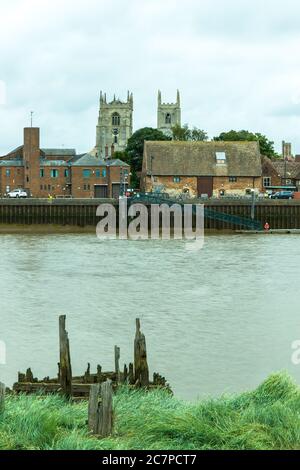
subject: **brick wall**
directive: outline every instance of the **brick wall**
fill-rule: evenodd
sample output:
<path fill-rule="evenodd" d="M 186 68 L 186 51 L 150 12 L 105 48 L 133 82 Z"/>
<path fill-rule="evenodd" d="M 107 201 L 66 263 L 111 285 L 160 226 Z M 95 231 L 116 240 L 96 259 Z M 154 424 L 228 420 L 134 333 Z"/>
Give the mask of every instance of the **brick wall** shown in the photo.
<path fill-rule="evenodd" d="M 177 183 L 173 176 L 155 176 L 154 181 L 149 177 L 147 177 L 143 188 L 146 192 L 150 192 L 158 188 L 161 192 L 166 192 L 173 196 L 177 196 L 187 191 L 192 198 L 198 196 L 197 177 L 180 177 L 180 181 Z M 262 181 L 261 177 L 238 177 L 236 182 L 230 181 L 228 177 L 213 177 L 213 193 L 215 197 L 219 196 L 221 190 L 224 190 L 226 194 L 245 195 L 247 189 L 253 188 L 259 193 L 262 189 Z"/>

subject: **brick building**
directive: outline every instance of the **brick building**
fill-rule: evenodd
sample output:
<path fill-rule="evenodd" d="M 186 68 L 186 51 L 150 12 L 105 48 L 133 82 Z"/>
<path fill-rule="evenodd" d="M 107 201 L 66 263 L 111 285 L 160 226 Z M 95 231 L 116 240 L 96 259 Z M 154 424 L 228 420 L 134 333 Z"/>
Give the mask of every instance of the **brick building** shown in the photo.
<path fill-rule="evenodd" d="M 218 197 L 222 195 L 244 195 L 254 189 L 258 194 L 262 189 L 262 167 L 259 146 L 257 142 L 149 142 L 145 142 L 142 176 L 141 181 L 142 190 L 148 192 L 155 191 L 166 192 L 173 196 L 185 193 L 192 197 L 200 197 L 204 195 Z"/>
<path fill-rule="evenodd" d="M 300 186 L 300 161 L 280 160 L 271 160 L 267 157 L 263 157 L 262 163 L 263 183 L 263 188 L 266 190 L 275 190 L 273 191 L 284 189 L 299 190 Z"/>
<path fill-rule="evenodd" d="M 118 198 L 120 192 L 130 181 L 130 169 L 127 164 L 117 159 L 102 160 L 90 154 L 76 155 L 75 149 L 40 149 L 40 132 L 39 128 L 24 128 L 24 144 L 5 156 L 0 157 L 0 192 L 2 196 L 13 189 L 24 188 L 31 197 L 47 197 L 51 195 L 55 197 L 66 197 L 91 198 L 95 197 L 112 198 Z M 115 150 L 112 146 L 112 156 Z"/>

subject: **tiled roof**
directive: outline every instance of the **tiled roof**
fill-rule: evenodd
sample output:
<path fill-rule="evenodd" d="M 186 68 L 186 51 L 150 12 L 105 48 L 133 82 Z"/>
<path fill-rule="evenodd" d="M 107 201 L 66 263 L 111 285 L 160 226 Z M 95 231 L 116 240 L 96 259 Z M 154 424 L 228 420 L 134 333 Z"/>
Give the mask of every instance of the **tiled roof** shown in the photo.
<path fill-rule="evenodd" d="M 72 163 L 72 166 L 107 166 L 107 162 L 98 158 L 94 156 L 89 153 L 85 154 L 76 161 Z"/>
<path fill-rule="evenodd" d="M 294 162 L 279 160 L 281 161 L 272 161 L 272 164 L 275 169 L 280 177 L 291 179 L 293 179 L 300 178 L 300 162 Z"/>
<path fill-rule="evenodd" d="M 145 148 L 143 169 L 149 174 L 165 176 L 238 176 L 258 177 L 262 175 L 261 157 L 258 142 L 178 142 L 163 141 L 159 142 L 145 141 Z M 226 164 L 216 164 L 216 152 L 225 153 L 226 157 Z"/>
<path fill-rule="evenodd" d="M 41 150 L 45 155 L 50 156 L 69 156 L 71 157 L 76 155 L 76 150 L 74 149 L 67 149 L 63 148 L 61 149 L 41 149 Z"/>
<path fill-rule="evenodd" d="M 21 160 L 1 160 L 0 158 L 0 166 L 15 167 L 22 167 L 23 165 L 23 161 Z"/>
<path fill-rule="evenodd" d="M 51 160 L 41 159 L 40 162 L 40 166 L 54 167 L 57 166 L 69 166 L 68 162 L 67 162 L 64 160 Z"/>

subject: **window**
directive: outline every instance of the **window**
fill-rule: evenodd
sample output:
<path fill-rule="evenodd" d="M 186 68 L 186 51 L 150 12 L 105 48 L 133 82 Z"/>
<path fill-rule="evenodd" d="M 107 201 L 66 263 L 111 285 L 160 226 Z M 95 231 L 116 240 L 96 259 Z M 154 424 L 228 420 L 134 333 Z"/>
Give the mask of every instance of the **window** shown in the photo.
<path fill-rule="evenodd" d="M 88 184 L 84 184 L 84 189 L 85 191 L 90 190 L 90 185 Z"/>
<path fill-rule="evenodd" d="M 40 178 L 43 178 L 44 176 L 44 169 L 40 169 Z"/>
<path fill-rule="evenodd" d="M 174 177 L 173 179 L 174 183 L 180 183 L 181 179 L 180 177 Z"/>
<path fill-rule="evenodd" d="M 89 169 L 84 169 L 83 172 L 83 177 L 86 178 L 90 178 L 91 176 L 91 170 Z"/>
<path fill-rule="evenodd" d="M 112 118 L 112 125 L 115 126 L 120 126 L 120 115 L 117 113 L 113 113 Z"/>
<path fill-rule="evenodd" d="M 107 171 L 108 170 L 104 169 L 102 171 L 102 177 L 104 177 L 104 179 L 107 175 Z"/>
<path fill-rule="evenodd" d="M 98 168 L 95 172 L 95 174 L 96 178 L 100 178 L 101 174 L 100 170 Z"/>
<path fill-rule="evenodd" d="M 233 176 L 230 176 L 229 178 L 229 182 L 232 183 L 238 182 L 237 181 L 237 177 Z"/>
<path fill-rule="evenodd" d="M 66 178 L 70 177 L 69 176 L 69 169 L 65 169 L 64 172 L 65 179 Z"/>
<path fill-rule="evenodd" d="M 58 174 L 58 170 L 56 169 L 52 169 L 50 175 L 51 173 L 51 178 L 57 178 L 59 173 Z"/>
<path fill-rule="evenodd" d="M 266 187 L 270 187 L 271 185 L 271 177 L 264 177 L 263 180 L 263 186 Z"/>
<path fill-rule="evenodd" d="M 43 188 L 43 185 L 40 185 L 40 189 L 42 192 Z"/>
<path fill-rule="evenodd" d="M 216 152 L 216 163 L 219 164 L 226 164 L 226 153 L 224 152 Z"/>
<path fill-rule="evenodd" d="M 114 137 L 114 144 L 118 144 L 118 137 L 116 134 Z"/>
<path fill-rule="evenodd" d="M 11 173 L 11 171 L 8 167 L 6 170 L 6 177 L 10 177 Z"/>
<path fill-rule="evenodd" d="M 171 124 L 172 120 L 171 114 L 169 113 L 167 113 L 165 119 L 165 123 L 167 124 Z"/>

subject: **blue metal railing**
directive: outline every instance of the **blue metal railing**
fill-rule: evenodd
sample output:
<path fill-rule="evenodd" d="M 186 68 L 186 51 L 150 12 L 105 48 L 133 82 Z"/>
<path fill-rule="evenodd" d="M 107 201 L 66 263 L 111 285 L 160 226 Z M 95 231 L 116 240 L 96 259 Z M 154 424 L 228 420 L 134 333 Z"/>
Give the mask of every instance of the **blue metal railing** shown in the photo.
<path fill-rule="evenodd" d="M 223 222 L 250 229 L 259 231 L 263 230 L 262 223 L 254 219 L 239 216 L 225 213 L 217 210 L 204 207 L 204 214 L 206 218 Z M 138 195 L 134 196 L 131 200 L 132 203 L 137 202 L 147 204 L 166 204 L 171 207 L 172 205 L 177 204 L 181 205 L 182 207 L 188 202 L 181 199 L 172 199 L 158 193 L 139 193 Z M 193 214 L 196 214 L 196 206 L 194 203 L 193 208 Z"/>

